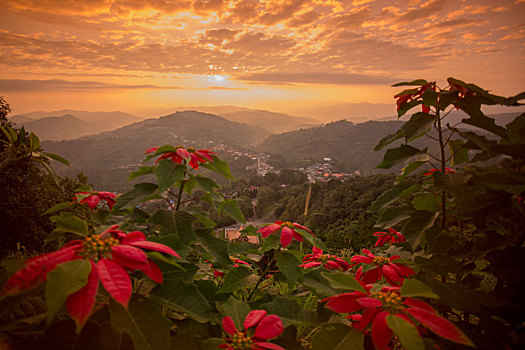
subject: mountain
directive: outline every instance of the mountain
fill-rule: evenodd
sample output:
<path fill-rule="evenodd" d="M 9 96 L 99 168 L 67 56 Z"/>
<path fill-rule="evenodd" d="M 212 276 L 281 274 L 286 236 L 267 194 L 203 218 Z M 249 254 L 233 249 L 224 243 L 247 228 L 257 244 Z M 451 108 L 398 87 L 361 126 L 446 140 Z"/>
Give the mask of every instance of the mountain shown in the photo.
<path fill-rule="evenodd" d="M 120 190 L 130 187 L 126 183 L 129 172 L 137 168 L 144 157 L 144 151 L 149 148 L 166 144 L 190 146 L 201 148 L 219 147 L 223 145 L 238 148 L 249 147 L 254 145 L 268 135 L 268 132 L 256 127 L 229 121 L 219 116 L 193 111 L 184 111 L 157 118 L 152 118 L 114 130 L 78 139 L 56 142 L 43 142 L 42 146 L 46 151 L 59 154 L 69 160 L 72 168 L 57 167 L 60 174 L 72 176 L 81 171 L 88 175 L 91 183 L 95 184 L 97 188 L 103 188 L 107 190 Z"/>
<path fill-rule="evenodd" d="M 19 125 L 23 125 L 29 130 L 34 131 L 42 140 L 52 140 L 71 139 L 87 135 L 115 129 L 142 120 L 130 114 L 122 112 L 95 112 L 71 110 L 59 110 L 61 111 L 45 112 L 40 111 L 17 115 L 10 117 L 10 120 Z"/>
<path fill-rule="evenodd" d="M 17 124 L 23 124 L 26 130 L 34 132 L 43 140 L 55 140 L 72 139 L 91 133 L 97 126 L 87 122 L 69 114 L 58 117 L 47 117 L 27 122 L 22 122 L 18 121 Z M 19 120 L 24 117 L 18 117 L 17 120 Z"/>
<path fill-rule="evenodd" d="M 395 119 L 393 118 L 385 118 L 385 116 L 396 116 L 395 104 L 376 104 L 372 103 L 362 102 L 360 103 L 344 103 L 333 105 L 310 108 L 301 108 L 290 111 L 293 115 L 313 117 L 324 122 L 329 122 L 344 119 L 354 122 L 363 122 L 369 120 L 377 120 L 378 118 L 387 119 Z"/>
<path fill-rule="evenodd" d="M 305 117 L 297 117 L 282 113 L 278 113 L 262 110 L 248 110 L 244 111 L 240 111 L 231 113 L 220 114 L 222 117 L 231 121 L 253 125 L 265 129 L 272 133 L 280 133 L 298 129 L 311 127 L 321 125 L 320 121 L 313 118 Z"/>
<path fill-rule="evenodd" d="M 363 173 L 371 172 L 375 166 L 382 161 L 383 152 L 372 152 L 374 147 L 380 139 L 389 134 L 395 133 L 402 123 L 395 121 L 370 121 L 358 124 L 344 120 L 330 123 L 323 126 L 289 132 L 270 136 L 258 146 L 258 150 L 282 157 L 286 162 L 293 162 L 297 165 L 301 164 L 301 160 L 309 159 L 307 163 L 322 162 L 324 158 L 330 158 L 336 161 L 341 168 L 346 171 L 359 170 Z"/>

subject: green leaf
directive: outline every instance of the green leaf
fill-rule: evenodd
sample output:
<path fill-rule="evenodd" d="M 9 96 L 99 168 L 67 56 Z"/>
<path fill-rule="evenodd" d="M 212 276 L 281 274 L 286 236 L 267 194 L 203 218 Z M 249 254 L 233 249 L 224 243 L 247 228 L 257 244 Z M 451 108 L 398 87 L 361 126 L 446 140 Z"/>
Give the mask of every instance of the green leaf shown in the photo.
<path fill-rule="evenodd" d="M 48 314 L 47 323 L 51 322 L 55 315 L 64 303 L 68 296 L 76 292 L 85 286 L 87 282 L 88 276 L 92 268 L 91 263 L 85 259 L 75 260 L 60 264 L 47 275 L 46 290 L 46 302 L 48 309 Z"/>
<path fill-rule="evenodd" d="M 216 188 L 220 188 L 220 186 L 214 181 L 206 177 L 200 175 L 196 175 L 194 178 L 198 186 L 200 186 L 203 190 L 207 192 L 211 192 Z"/>
<path fill-rule="evenodd" d="M 302 284 L 308 288 L 322 297 L 325 296 L 331 296 L 337 294 L 332 288 L 328 286 L 329 284 L 327 280 L 322 276 L 320 270 L 310 270 L 305 275 L 303 279 Z"/>
<path fill-rule="evenodd" d="M 416 210 L 441 211 L 441 208 L 440 202 L 441 198 L 440 197 L 434 194 L 428 193 L 424 193 L 426 194 L 421 194 L 415 197 L 411 202 Z"/>
<path fill-rule="evenodd" d="M 401 222 L 409 218 L 411 213 L 413 212 L 413 208 L 409 206 L 404 206 L 402 207 L 388 207 L 382 214 L 374 226 L 380 228 L 387 228 L 392 227 Z"/>
<path fill-rule="evenodd" d="M 271 234 L 271 235 L 263 239 L 262 238 L 262 243 L 261 252 L 267 252 L 267 251 L 279 249 L 280 245 L 280 237 L 274 234 Z"/>
<path fill-rule="evenodd" d="M 385 154 L 383 160 L 380 164 L 375 168 L 388 169 L 399 163 L 404 161 L 418 154 L 426 152 L 426 149 L 422 150 L 416 148 L 408 145 L 403 145 L 392 149 L 388 149 Z"/>
<path fill-rule="evenodd" d="M 56 154 L 43 152 L 42 154 L 48 158 L 52 159 L 61 163 L 65 165 L 70 166 L 70 163 L 64 158 Z"/>
<path fill-rule="evenodd" d="M 432 290 L 431 288 L 426 285 L 422 282 L 416 279 L 406 279 L 403 283 L 400 292 L 401 296 L 406 297 L 423 297 L 436 299 L 439 298 Z"/>
<path fill-rule="evenodd" d="M 417 160 L 407 164 L 403 169 L 402 167 L 402 174 L 398 177 L 398 181 L 402 180 L 407 176 L 422 166 L 428 163 L 428 160 Z"/>
<path fill-rule="evenodd" d="M 385 317 L 388 326 L 395 334 L 398 338 L 404 349 L 409 350 L 424 350 L 425 346 L 421 337 L 416 327 L 409 322 L 402 318 L 394 315 L 389 315 Z"/>
<path fill-rule="evenodd" d="M 423 100 L 423 104 L 428 107 L 432 106 L 436 107 L 437 105 L 438 97 L 438 93 L 435 91 L 431 89 L 427 89 L 421 96 Z"/>
<path fill-rule="evenodd" d="M 154 174 L 154 172 L 156 168 L 155 166 L 141 166 L 137 171 L 133 172 L 131 172 L 127 181 L 130 181 L 141 176 L 147 175 L 150 174 Z"/>
<path fill-rule="evenodd" d="M 221 210 L 229 216 L 238 222 L 245 224 L 246 220 L 243 215 L 237 204 L 237 201 L 233 199 L 225 199 L 223 203 L 222 202 Z"/>
<path fill-rule="evenodd" d="M 224 277 L 223 281 L 223 285 L 219 292 L 222 293 L 230 293 L 242 288 L 246 288 L 251 286 L 257 282 L 258 276 L 252 273 L 249 269 L 245 267 L 240 266 L 230 270 Z"/>
<path fill-rule="evenodd" d="M 237 300 L 234 296 L 230 296 L 226 302 L 222 303 L 217 303 L 217 309 L 222 315 L 231 317 L 234 322 L 237 329 L 239 330 L 244 329 L 243 322 L 246 317 L 250 311 L 249 305 L 243 302 Z"/>
<path fill-rule="evenodd" d="M 323 324 L 320 331 L 315 334 L 312 338 L 312 350 L 364 350 L 364 333 L 339 323 L 330 323 L 328 324 Z"/>
<path fill-rule="evenodd" d="M 181 211 L 175 212 L 171 210 L 157 210 L 147 222 L 161 226 L 159 232 L 161 236 L 176 235 L 181 242 L 189 244 L 198 240 L 192 227 L 192 225 L 195 220 L 194 216 L 189 213 Z"/>
<path fill-rule="evenodd" d="M 222 266 L 232 266 L 231 261 L 229 256 L 228 249 L 229 242 L 225 240 L 214 237 L 214 231 L 210 229 L 199 229 L 194 231 L 198 238 L 200 245 L 205 249 L 207 253 L 214 257 L 215 262 Z"/>
<path fill-rule="evenodd" d="M 422 104 L 422 101 L 420 100 L 413 100 L 411 101 L 403 104 L 399 107 L 398 112 L 398 119 L 411 109 L 416 106 Z"/>
<path fill-rule="evenodd" d="M 309 310 L 305 310 L 302 306 L 298 304 L 295 300 L 283 297 L 276 297 L 273 301 L 260 305 L 259 308 L 265 310 L 270 314 L 275 314 L 280 317 L 283 322 L 285 328 L 289 325 L 293 324 L 295 325 L 308 324 L 312 324 L 316 323 L 317 319 L 315 312 Z"/>
<path fill-rule="evenodd" d="M 392 85 L 392 87 L 407 86 L 422 86 L 428 83 L 429 82 L 423 79 L 418 79 L 408 82 L 402 82 Z"/>
<path fill-rule="evenodd" d="M 435 221 L 439 216 L 441 212 L 434 212 L 419 210 L 413 213 L 412 212 L 410 219 L 405 225 L 401 231 L 405 236 L 408 242 L 411 243 L 414 248 L 418 246 L 420 242 L 422 235 L 425 231 L 433 226 Z"/>
<path fill-rule="evenodd" d="M 292 289 L 299 278 L 302 274 L 302 268 L 298 266 L 302 263 L 298 260 L 295 256 L 289 252 L 284 251 L 280 251 L 276 253 L 277 262 L 276 263 L 280 270 L 286 278 L 290 290 Z"/>
<path fill-rule="evenodd" d="M 56 228 L 52 232 L 69 233 L 73 233 L 77 235 L 83 236 L 87 236 L 89 232 L 87 222 L 77 217 L 71 213 L 67 212 L 61 212 L 59 216 L 55 216 L 51 217 L 51 221 L 56 224 Z"/>
<path fill-rule="evenodd" d="M 30 134 L 30 144 L 31 150 L 35 151 L 36 150 L 40 147 L 40 141 L 37 135 L 35 135 L 32 131 Z"/>
<path fill-rule="evenodd" d="M 465 144 L 465 141 L 460 139 L 456 139 L 458 140 L 450 140 L 448 144 L 450 150 L 451 156 L 452 154 L 451 166 L 454 167 L 458 165 L 469 161 L 468 152 L 470 151 L 466 148 L 461 147 Z"/>
<path fill-rule="evenodd" d="M 174 309 L 175 311 L 187 313 L 189 317 L 200 323 L 204 323 L 215 318 L 210 305 L 205 297 L 201 293 L 196 285 L 192 283 L 185 283 L 182 279 L 179 278 L 175 279 L 166 279 L 163 285 L 158 286 L 151 292 L 150 299 Z"/>
<path fill-rule="evenodd" d="M 511 122 L 506 125 L 506 126 L 509 131 L 508 136 L 509 134 L 509 142 L 513 144 L 520 143 L 520 140 L 525 140 L 525 113 L 523 113 L 517 117 Z"/>
<path fill-rule="evenodd" d="M 437 118 L 437 116 L 435 115 L 419 112 L 412 115 L 412 116 L 401 128 L 404 132 L 405 136 L 404 136 L 407 142 L 412 141 L 420 137 L 425 133 L 429 131 Z"/>
<path fill-rule="evenodd" d="M 158 166 L 154 171 L 156 177 L 158 182 L 158 192 L 161 193 L 170 187 L 176 182 L 184 179 L 187 170 L 186 166 L 182 164 L 178 164 L 168 159 L 161 159 Z"/>
<path fill-rule="evenodd" d="M 398 130 L 395 134 L 391 134 L 381 139 L 377 145 L 375 146 L 373 150 L 376 151 L 383 149 L 384 147 L 401 138 L 405 136 L 405 134 L 402 130 Z"/>
<path fill-rule="evenodd" d="M 439 108 L 442 112 L 443 111 L 454 102 L 458 100 L 459 92 L 458 90 L 447 90 L 449 91 L 441 92 L 439 95 Z"/>
<path fill-rule="evenodd" d="M 305 230 L 298 228 L 294 228 L 294 232 L 295 231 L 303 238 L 304 242 L 321 249 L 326 251 L 329 250 L 323 242 L 318 238 L 314 236 L 309 232 Z"/>
<path fill-rule="evenodd" d="M 68 202 L 62 202 L 64 203 L 59 203 L 50 208 L 44 212 L 44 215 L 46 215 L 54 213 L 62 210 L 67 208 L 72 204 Z"/>
<path fill-rule="evenodd" d="M 164 317 L 160 310 L 160 306 L 156 304 L 144 297 L 132 296 L 127 310 L 119 304 L 110 299 L 110 310 L 111 324 L 116 331 L 121 333 L 125 332 L 129 335 L 133 342 L 135 350 L 158 350 L 167 349 L 171 349 L 169 336 L 171 323 L 168 319 Z"/>
<path fill-rule="evenodd" d="M 373 212 L 377 212 L 382 210 L 397 200 L 402 191 L 406 189 L 410 185 L 406 184 L 398 184 L 389 190 L 385 191 L 372 205 L 369 210 Z"/>
<path fill-rule="evenodd" d="M 202 166 L 210 170 L 220 174 L 226 178 L 227 179 L 233 180 L 235 179 L 232 174 L 227 162 L 221 160 L 217 157 L 214 155 L 212 155 L 213 161 L 214 159 L 213 163 L 206 163 L 202 164 Z"/>
<path fill-rule="evenodd" d="M 113 208 L 114 211 L 127 207 L 134 207 L 144 199 L 149 196 L 153 195 L 157 191 L 158 187 L 156 184 L 150 183 L 139 183 L 141 184 L 136 184 L 132 190 L 118 197 L 117 196 L 117 201 Z"/>
<path fill-rule="evenodd" d="M 44 160 L 36 158 L 36 159 L 48 172 L 52 177 L 54 181 L 57 186 L 61 186 L 60 185 L 58 177 L 56 173 L 50 165 Z"/>
<path fill-rule="evenodd" d="M 322 272 L 321 274 L 325 279 L 329 281 L 330 286 L 335 289 L 351 290 L 366 293 L 365 289 L 363 287 L 353 276 L 343 273 L 334 273 Z"/>

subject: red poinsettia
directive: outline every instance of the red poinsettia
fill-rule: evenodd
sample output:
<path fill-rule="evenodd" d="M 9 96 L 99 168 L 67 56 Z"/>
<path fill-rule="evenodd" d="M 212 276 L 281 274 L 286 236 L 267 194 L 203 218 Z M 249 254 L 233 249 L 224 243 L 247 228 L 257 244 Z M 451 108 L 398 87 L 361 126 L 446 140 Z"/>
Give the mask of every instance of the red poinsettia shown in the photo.
<path fill-rule="evenodd" d="M 30 288 L 46 280 L 48 272 L 52 271 L 59 264 L 78 259 L 86 259 L 90 261 L 92 267 L 88 277 L 87 284 L 80 290 L 68 296 L 66 303 L 69 312 L 79 327 L 83 326 L 93 308 L 100 280 L 105 289 L 115 301 L 126 307 L 132 294 L 131 281 L 127 271 L 139 270 L 156 282 L 162 284 L 163 278 L 160 268 L 148 258 L 144 250 L 156 251 L 181 258 L 178 254 L 169 247 L 159 243 L 147 241 L 145 236 L 140 230 L 128 233 L 118 230 L 119 225 L 114 225 L 100 234 L 87 236 L 84 240 L 77 240 L 70 242 L 58 251 L 38 256 L 27 261 L 22 269 L 11 276 L 3 288 L 2 294 L 7 295 Z"/>
<path fill-rule="evenodd" d="M 351 267 L 349 263 L 342 259 L 334 255 L 327 254 L 323 254 L 323 250 L 314 246 L 311 254 L 306 255 L 303 259 L 303 264 L 299 267 L 307 268 L 311 268 L 323 265 L 327 270 L 341 270 L 346 271 Z"/>
<path fill-rule="evenodd" d="M 441 172 L 441 169 L 434 168 L 432 169 L 431 169 L 427 172 L 422 175 L 426 176 L 433 176 L 435 172 Z M 449 167 L 446 167 L 445 170 L 445 174 L 449 174 L 456 173 L 456 170 Z"/>
<path fill-rule="evenodd" d="M 392 228 L 388 228 L 388 232 L 377 232 L 373 233 L 373 236 L 378 237 L 375 247 L 380 247 L 384 245 L 386 242 L 395 243 L 405 242 L 406 240 L 405 236 L 399 232 Z"/>
<path fill-rule="evenodd" d="M 276 315 L 267 315 L 267 312 L 263 310 L 252 310 L 246 317 L 243 324 L 244 331 L 237 330 L 233 320 L 228 316 L 224 317 L 222 321 L 222 327 L 224 331 L 228 336 L 223 340 L 227 341 L 218 347 L 230 350 L 261 350 L 265 349 L 284 350 L 281 346 L 266 341 L 278 337 L 284 330 L 283 324 L 280 318 Z"/>
<path fill-rule="evenodd" d="M 394 315 L 404 319 L 414 325 L 420 325 L 425 328 L 444 338 L 463 345 L 473 345 L 466 335 L 452 323 L 439 315 L 437 311 L 424 301 L 419 300 L 408 297 L 402 297 L 399 293 L 399 287 L 384 287 L 378 292 L 370 292 L 371 285 L 365 287 L 367 294 L 359 291 L 342 294 L 324 299 L 327 308 L 338 313 L 353 313 L 359 311 L 364 310 L 362 318 L 352 326 L 360 330 L 366 330 L 371 324 L 371 336 L 376 349 L 386 349 L 392 340 L 393 332 L 387 325 L 386 318 L 389 315 Z"/>
<path fill-rule="evenodd" d="M 116 194 L 111 192 L 101 191 L 93 191 L 89 192 L 84 191 L 80 192 L 76 192 L 74 197 L 74 201 L 78 201 L 81 204 L 88 204 L 89 208 L 94 209 L 99 203 L 102 200 L 106 201 L 111 211 L 115 202 Z"/>
<path fill-rule="evenodd" d="M 250 264 L 249 263 L 242 260 L 236 258 L 230 257 L 230 259 L 233 263 L 234 268 L 235 267 L 239 267 L 240 266 L 239 264 L 250 266 Z M 222 277 L 226 274 L 223 272 L 219 270 L 215 269 L 214 269 L 213 265 L 210 263 L 211 268 L 214 270 L 214 277 L 217 278 Z"/>
<path fill-rule="evenodd" d="M 420 98 L 426 90 L 430 89 L 434 90 L 436 89 L 435 82 L 430 82 L 423 85 L 419 88 L 416 88 L 402 91 L 402 92 L 394 96 L 394 98 L 397 98 L 396 105 L 397 103 L 397 111 L 399 111 L 404 104 L 409 103 Z M 422 104 L 422 110 L 425 114 L 430 112 L 430 108 L 423 103 Z"/>
<path fill-rule="evenodd" d="M 207 162 L 213 163 L 212 154 L 217 154 L 209 150 L 210 149 L 197 150 L 193 148 L 185 148 L 181 146 L 177 146 L 175 152 L 169 151 L 164 152 L 156 161 L 158 163 L 162 159 L 170 159 L 175 162 L 178 163 L 188 162 L 191 167 L 198 170 L 199 164 Z M 146 150 L 145 153 L 155 153 L 159 147 L 154 147 Z"/>
<path fill-rule="evenodd" d="M 397 286 L 401 284 L 405 278 L 409 277 L 416 272 L 403 264 L 392 262 L 401 258 L 396 255 L 388 258 L 380 256 L 376 256 L 367 249 L 363 249 L 362 252 L 365 255 L 357 255 L 352 257 L 351 262 L 355 263 L 351 266 L 354 266 L 361 263 L 374 265 L 375 267 L 363 273 L 363 266 L 359 267 L 355 275 L 356 278 L 366 284 L 378 282 L 383 276 L 389 285 Z"/>
<path fill-rule="evenodd" d="M 308 232 L 313 235 L 312 231 L 306 227 L 297 223 L 286 222 L 280 221 L 276 221 L 272 224 L 270 224 L 259 229 L 258 232 L 261 233 L 263 238 L 265 238 L 272 234 L 280 233 L 281 244 L 285 248 L 291 243 L 293 239 L 302 242 L 303 238 L 301 234 L 295 230 L 298 229 L 304 230 Z"/>

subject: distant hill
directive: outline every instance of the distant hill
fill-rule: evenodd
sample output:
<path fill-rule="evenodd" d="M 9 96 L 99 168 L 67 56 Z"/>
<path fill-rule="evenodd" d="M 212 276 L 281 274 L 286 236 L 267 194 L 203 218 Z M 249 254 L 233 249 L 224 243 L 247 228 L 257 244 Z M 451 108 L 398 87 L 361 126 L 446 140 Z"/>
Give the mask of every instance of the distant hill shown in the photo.
<path fill-rule="evenodd" d="M 46 151 L 59 154 L 69 160 L 72 168 L 59 168 L 60 174 L 73 175 L 81 171 L 88 175 L 91 182 L 95 184 L 97 188 L 103 188 L 109 190 L 120 190 L 129 186 L 126 182 L 129 172 L 136 169 L 144 157 L 144 151 L 149 148 L 166 144 L 192 146 L 202 148 L 207 148 L 222 144 L 240 148 L 252 146 L 270 134 L 256 127 L 229 121 L 219 116 L 193 111 L 184 111 L 157 118 L 152 118 L 123 127 L 119 129 L 77 139 L 57 142 L 44 142 L 43 146 Z"/>
<path fill-rule="evenodd" d="M 320 125 L 320 121 L 313 118 L 305 117 L 297 117 L 282 113 L 278 113 L 262 110 L 248 110 L 244 111 L 240 111 L 231 113 L 220 114 L 222 117 L 231 121 L 253 125 L 269 131 L 272 133 L 280 133 L 303 128 L 307 128 Z"/>
<path fill-rule="evenodd" d="M 395 119 L 386 116 L 396 116 L 395 104 L 391 103 L 385 104 L 379 104 L 362 102 L 360 103 L 344 103 L 333 105 L 308 108 L 300 108 L 289 112 L 295 115 L 312 117 L 326 123 L 326 122 L 335 121 L 343 119 L 354 122 L 363 122 L 368 120 L 387 119 Z"/>
<path fill-rule="evenodd" d="M 381 138 L 396 131 L 403 123 L 396 121 L 369 121 L 358 125 L 348 121 L 343 120 L 330 123 L 323 126 L 289 132 L 277 135 L 271 135 L 257 147 L 261 151 L 280 156 L 289 162 L 305 159 L 322 162 L 324 157 L 336 160 L 346 171 L 357 170 L 366 173 L 371 171 L 382 160 L 383 152 L 373 152 L 373 148 Z"/>
<path fill-rule="evenodd" d="M 27 122 L 17 122 L 17 124 L 23 124 L 26 130 L 34 132 L 43 140 L 54 140 L 73 139 L 83 135 L 93 133 L 93 130 L 96 129 L 96 125 L 84 121 L 72 115 L 69 114 L 58 117 L 47 117 Z"/>
<path fill-rule="evenodd" d="M 130 114 L 122 112 L 96 112 L 69 110 L 59 110 L 61 111 L 45 112 L 40 111 L 13 116 L 9 119 L 19 125 L 23 125 L 28 129 L 38 134 L 41 139 L 46 140 L 57 140 L 77 138 L 86 135 L 95 134 L 104 131 L 112 130 L 142 120 Z"/>

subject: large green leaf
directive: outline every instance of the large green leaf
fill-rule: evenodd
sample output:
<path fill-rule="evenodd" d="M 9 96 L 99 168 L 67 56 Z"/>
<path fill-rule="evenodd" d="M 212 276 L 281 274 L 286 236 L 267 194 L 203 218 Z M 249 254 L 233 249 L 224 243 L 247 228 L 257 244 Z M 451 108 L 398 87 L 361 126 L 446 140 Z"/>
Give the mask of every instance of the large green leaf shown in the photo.
<path fill-rule="evenodd" d="M 158 187 L 156 184 L 150 183 L 141 183 L 134 185 L 134 189 L 130 191 L 118 197 L 117 196 L 117 201 L 113 208 L 114 211 L 127 207 L 134 207 L 144 199 L 152 195 L 157 191 Z"/>
<path fill-rule="evenodd" d="M 375 146 L 373 150 L 376 151 L 383 149 L 384 147 L 401 138 L 405 136 L 405 134 L 402 130 L 398 130 L 395 134 L 391 134 L 386 136 L 380 140 L 378 144 Z"/>
<path fill-rule="evenodd" d="M 320 270 L 311 270 L 305 275 L 303 279 L 302 284 L 307 287 L 315 293 L 322 297 L 325 296 L 331 296 L 337 294 L 335 290 L 330 287 L 328 282 L 321 274 Z"/>
<path fill-rule="evenodd" d="M 384 209 L 388 206 L 396 201 L 403 190 L 404 190 L 410 185 L 406 184 L 398 184 L 383 193 L 372 205 L 369 210 L 373 212 L 376 212 Z"/>
<path fill-rule="evenodd" d="M 255 284 L 259 278 L 259 277 L 251 272 L 247 267 L 239 266 L 228 271 L 223 280 L 223 285 L 219 292 L 224 293 L 230 293 L 240 289 L 249 287 Z"/>
<path fill-rule="evenodd" d="M 331 287 L 337 289 L 350 290 L 354 291 L 358 291 L 366 293 L 366 292 L 362 285 L 352 276 L 344 273 L 334 273 L 322 272 L 321 275 L 327 280 L 328 280 Z"/>
<path fill-rule="evenodd" d="M 395 315 L 388 315 L 386 318 L 387 325 L 394 333 L 399 339 L 399 341 L 403 346 L 404 349 L 409 350 L 424 350 L 425 346 L 421 337 L 416 327 L 406 320 L 402 318 Z"/>
<path fill-rule="evenodd" d="M 161 236 L 176 235 L 182 243 L 189 244 L 198 240 L 192 227 L 192 225 L 195 219 L 192 215 L 186 212 L 180 211 L 175 212 L 171 210 L 157 210 L 147 222 L 154 224 L 159 225 L 160 230 L 159 232 Z"/>
<path fill-rule="evenodd" d="M 130 181 L 141 176 L 152 174 L 154 174 L 154 172 L 156 168 L 155 166 L 141 166 L 137 171 L 133 172 L 131 172 L 129 176 L 128 181 Z"/>
<path fill-rule="evenodd" d="M 270 314 L 275 314 L 281 318 L 283 322 L 285 328 L 289 325 L 314 324 L 317 320 L 315 312 L 311 310 L 306 310 L 294 300 L 288 298 L 282 297 L 278 297 L 270 302 L 260 305 L 259 308 L 265 310 Z"/>
<path fill-rule="evenodd" d="M 399 107 L 398 112 L 398 119 L 411 109 L 416 106 L 422 104 L 422 100 L 412 100 L 411 102 L 405 103 Z"/>
<path fill-rule="evenodd" d="M 214 237 L 214 231 L 210 229 L 199 229 L 195 231 L 198 238 L 200 244 L 206 251 L 209 254 L 214 258 L 215 262 L 222 266 L 231 266 L 231 262 L 229 254 L 228 249 L 229 242 L 218 238 Z"/>
<path fill-rule="evenodd" d="M 167 306 L 179 312 L 183 312 L 189 315 L 191 318 L 200 323 L 204 323 L 215 318 L 210 305 L 205 297 L 200 292 L 196 285 L 192 283 L 187 283 L 180 279 L 166 279 L 163 285 L 157 286 L 151 293 L 149 298 L 159 303 Z"/>
<path fill-rule="evenodd" d="M 70 166 L 70 163 L 64 158 L 56 154 L 43 152 L 42 154 L 46 157 L 59 162 L 65 165 Z"/>
<path fill-rule="evenodd" d="M 223 316 L 227 316 L 231 317 L 234 322 L 237 329 L 239 330 L 244 329 L 243 322 L 247 315 L 251 311 L 249 305 L 243 302 L 239 301 L 234 297 L 230 296 L 226 302 L 222 303 L 217 303 L 217 309 Z"/>
<path fill-rule="evenodd" d="M 220 186 L 214 181 L 213 180 L 206 177 L 200 175 L 196 175 L 194 178 L 195 180 L 197 185 L 207 192 L 212 192 L 216 188 L 220 188 Z"/>
<path fill-rule="evenodd" d="M 439 216 L 441 212 L 434 212 L 422 210 L 419 210 L 411 214 L 410 219 L 405 225 L 401 231 L 405 236 L 407 240 L 414 248 L 418 246 L 421 240 L 422 235 L 425 231 L 433 226 L 435 221 Z"/>
<path fill-rule="evenodd" d="M 420 159 L 425 157 L 419 155 L 418 160 L 413 161 L 409 163 L 403 168 L 402 167 L 402 172 L 400 176 L 398 177 L 398 181 L 402 180 L 414 171 L 421 167 L 422 166 L 428 163 L 428 159 L 431 157 L 426 156 L 429 158 L 424 160 Z"/>
<path fill-rule="evenodd" d="M 392 87 L 407 86 L 422 86 L 428 83 L 428 81 L 423 79 L 419 79 L 415 80 L 412 80 L 414 81 L 395 83 L 397 84 L 392 85 Z"/>
<path fill-rule="evenodd" d="M 227 162 L 224 161 L 213 155 L 212 154 L 213 162 L 214 163 L 206 163 L 202 164 L 202 166 L 220 174 L 226 178 L 232 180 L 234 180 L 234 178 L 229 167 Z"/>
<path fill-rule="evenodd" d="M 380 164 L 376 166 L 376 168 L 387 169 L 391 168 L 397 164 L 406 160 L 418 154 L 426 152 L 426 149 L 422 150 L 416 148 L 409 145 L 404 144 L 396 148 L 388 149 L 385 154 L 383 160 Z"/>
<path fill-rule="evenodd" d="M 465 143 L 465 141 L 460 139 L 456 139 L 458 140 L 450 140 L 448 144 L 452 157 L 451 162 L 451 166 L 455 167 L 456 166 L 463 163 L 468 162 L 469 159 L 468 154 L 469 149 L 462 147 Z"/>
<path fill-rule="evenodd" d="M 77 217 L 69 212 L 61 212 L 59 216 L 55 216 L 51 217 L 51 221 L 55 223 L 56 227 L 48 237 L 43 241 L 45 245 L 53 241 L 58 238 L 65 233 L 72 233 L 76 235 L 83 236 L 87 236 L 89 232 L 87 222 Z"/>
<path fill-rule="evenodd" d="M 401 128 L 404 132 L 404 136 L 407 142 L 417 139 L 430 130 L 437 117 L 438 116 L 430 114 L 419 112 L 412 115 L 412 116 Z"/>
<path fill-rule="evenodd" d="M 423 193 L 425 194 L 420 194 L 413 199 L 412 202 L 416 210 L 439 211 L 442 209 L 440 203 L 441 197 L 431 193 Z"/>
<path fill-rule="evenodd" d="M 178 164 L 168 159 L 162 159 L 159 163 L 157 168 L 155 168 L 154 172 L 158 182 L 158 192 L 161 193 L 172 186 L 176 182 L 184 179 L 187 170 L 186 166 L 182 164 Z"/>
<path fill-rule="evenodd" d="M 111 324 L 116 331 L 121 333 L 125 332 L 131 337 L 135 350 L 153 350 L 170 349 L 170 341 L 169 337 L 171 322 L 164 317 L 160 310 L 160 306 L 144 297 L 138 296 L 132 296 L 127 310 L 119 304 L 110 299 L 110 310 Z"/>
<path fill-rule="evenodd" d="M 401 296 L 406 297 L 418 297 L 435 298 L 439 297 L 433 292 L 431 288 L 426 285 L 422 282 L 416 279 L 406 279 L 403 283 L 400 292 Z"/>
<path fill-rule="evenodd" d="M 312 338 L 312 350 L 364 350 L 364 333 L 339 323 L 331 323 L 329 324 L 323 324 L 319 332 L 316 333 Z"/>
<path fill-rule="evenodd" d="M 246 223 L 246 218 L 245 220 L 244 216 L 238 206 L 236 201 L 233 199 L 225 199 L 221 206 L 221 210 L 229 216 L 238 222 L 240 222 L 244 224 Z"/>
<path fill-rule="evenodd" d="M 286 278 L 290 290 L 291 290 L 299 278 L 302 274 L 302 269 L 300 266 L 299 268 L 300 262 L 294 255 L 289 252 L 284 251 L 280 251 L 276 253 L 277 262 L 276 263 L 280 270 Z"/>
<path fill-rule="evenodd" d="M 48 322 L 50 322 L 66 300 L 68 296 L 76 292 L 85 286 L 87 282 L 88 276 L 92 268 L 91 263 L 85 259 L 75 260 L 60 264 L 47 275 L 46 292 L 46 301 L 48 309 Z"/>
<path fill-rule="evenodd" d="M 30 134 L 30 146 L 31 150 L 35 151 L 36 149 L 37 151 L 40 146 L 40 141 L 37 135 L 32 132 Z"/>
<path fill-rule="evenodd" d="M 415 210 L 409 206 L 404 206 L 402 207 L 388 207 L 382 214 L 374 226 L 380 228 L 388 228 L 392 227 L 401 222 L 409 218 L 410 218 L 410 214 Z"/>

